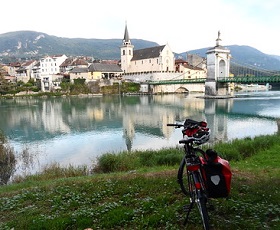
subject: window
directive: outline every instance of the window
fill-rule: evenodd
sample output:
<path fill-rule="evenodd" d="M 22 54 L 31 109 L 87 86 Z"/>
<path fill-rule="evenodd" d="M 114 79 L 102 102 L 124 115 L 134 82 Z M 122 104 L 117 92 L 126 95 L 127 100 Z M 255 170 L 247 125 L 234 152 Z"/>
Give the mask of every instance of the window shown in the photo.
<path fill-rule="evenodd" d="M 123 50 L 123 55 L 125 55 L 125 50 Z"/>
<path fill-rule="evenodd" d="M 129 50 L 129 55 L 131 55 L 131 50 Z"/>

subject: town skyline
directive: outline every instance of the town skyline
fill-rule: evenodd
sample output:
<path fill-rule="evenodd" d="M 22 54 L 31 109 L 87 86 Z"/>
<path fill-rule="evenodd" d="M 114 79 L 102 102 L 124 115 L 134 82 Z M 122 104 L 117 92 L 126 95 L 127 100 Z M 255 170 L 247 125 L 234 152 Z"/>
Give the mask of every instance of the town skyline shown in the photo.
<path fill-rule="evenodd" d="M 31 15 L 27 10 L 33 5 L 37 5 L 34 0 L 24 1 L 15 0 L 2 3 L 3 9 L 13 9 L 13 15 L 16 15 L 19 20 L 6 21 L 12 16 L 10 10 L 3 11 L 0 16 L 0 20 L 8 23 L 1 24 L 0 34 L 16 31 L 28 30 L 42 32 L 59 37 L 76 38 L 86 38 L 109 39 L 118 38 L 122 37 L 125 24 L 127 22 L 131 39 L 137 38 L 155 42 L 159 44 L 169 44 L 174 52 L 179 53 L 189 50 L 212 46 L 217 36 L 217 32 L 221 31 L 222 45 L 236 44 L 245 45 L 256 47 L 262 52 L 268 54 L 280 55 L 280 47 L 276 45 L 280 39 L 280 33 L 278 29 L 278 24 L 280 17 L 278 10 L 280 6 L 280 2 L 276 0 L 265 2 L 258 0 L 253 1 L 249 0 L 239 0 L 235 1 L 225 0 L 217 0 L 209 1 L 203 0 L 195 2 L 191 1 L 177 1 L 176 4 L 163 4 L 159 1 L 150 1 L 144 0 L 139 4 L 136 5 L 127 0 L 99 2 L 94 2 L 87 0 L 82 1 L 79 6 L 71 4 L 63 0 L 58 2 L 51 0 L 46 4 L 42 10 L 33 11 Z"/>

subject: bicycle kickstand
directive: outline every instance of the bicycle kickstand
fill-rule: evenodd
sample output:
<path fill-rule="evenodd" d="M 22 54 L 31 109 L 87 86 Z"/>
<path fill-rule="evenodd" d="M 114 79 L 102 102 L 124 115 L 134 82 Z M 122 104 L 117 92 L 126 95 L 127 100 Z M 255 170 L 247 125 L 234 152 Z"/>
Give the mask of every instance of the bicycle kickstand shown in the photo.
<path fill-rule="evenodd" d="M 182 208 L 186 211 L 187 211 L 186 217 L 184 221 L 184 226 L 187 224 L 189 215 L 191 211 L 192 207 L 193 209 L 194 203 L 195 202 L 191 202 L 190 205 L 186 205 Z"/>

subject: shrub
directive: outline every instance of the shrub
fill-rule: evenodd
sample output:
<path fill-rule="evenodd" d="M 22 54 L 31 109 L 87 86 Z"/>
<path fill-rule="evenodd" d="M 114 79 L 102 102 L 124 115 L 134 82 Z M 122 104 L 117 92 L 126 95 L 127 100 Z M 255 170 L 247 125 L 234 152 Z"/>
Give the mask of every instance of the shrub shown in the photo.
<path fill-rule="evenodd" d="M 10 147 L 9 144 L 6 139 L 2 132 L 0 132 L 0 185 L 4 185 L 8 183 L 8 182 L 15 171 L 16 160 L 13 148 Z"/>

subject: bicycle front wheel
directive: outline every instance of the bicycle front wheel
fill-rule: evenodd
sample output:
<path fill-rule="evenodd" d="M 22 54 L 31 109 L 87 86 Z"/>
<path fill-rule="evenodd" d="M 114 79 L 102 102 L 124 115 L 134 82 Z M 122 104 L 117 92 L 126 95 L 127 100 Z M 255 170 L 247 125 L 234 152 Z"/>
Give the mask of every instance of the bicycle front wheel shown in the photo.
<path fill-rule="evenodd" d="M 205 230 L 209 230 L 210 228 L 208 212 L 206 205 L 207 201 L 207 199 L 206 195 L 205 195 L 203 190 L 199 190 L 201 191 L 197 191 L 197 196 L 196 203 L 201 217 L 204 229 Z"/>

